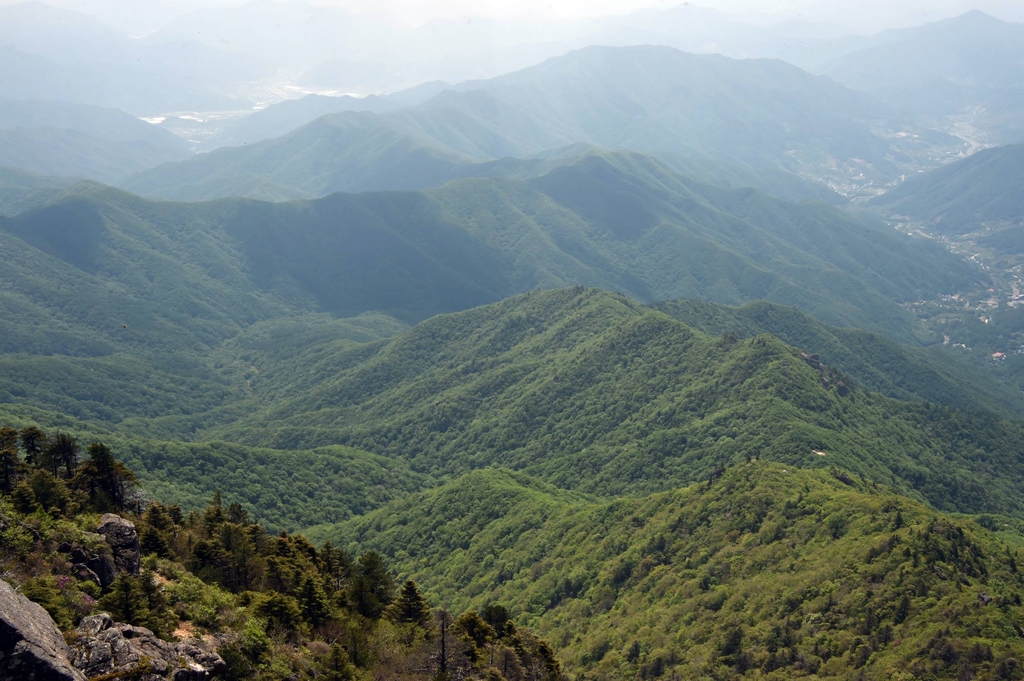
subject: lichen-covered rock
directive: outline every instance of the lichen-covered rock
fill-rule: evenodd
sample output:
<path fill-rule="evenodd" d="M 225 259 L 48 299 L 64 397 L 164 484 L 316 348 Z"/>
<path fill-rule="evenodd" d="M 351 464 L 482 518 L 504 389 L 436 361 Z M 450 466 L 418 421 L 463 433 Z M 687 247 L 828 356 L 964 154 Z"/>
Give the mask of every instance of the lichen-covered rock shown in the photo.
<path fill-rule="evenodd" d="M 0 580 L 0 679 L 16 679 L 26 681 L 86 681 L 86 676 L 70 664 L 68 648 L 58 628 L 45 610 L 18 593 L 7 582 Z"/>
<path fill-rule="evenodd" d="M 70 653 L 71 662 L 90 677 L 103 676 L 113 681 L 122 678 L 140 681 L 205 681 L 225 670 L 226 666 L 222 658 L 195 639 L 172 643 L 159 639 L 149 629 L 113 622 L 107 614 L 84 617 L 76 630 Z"/>
<path fill-rule="evenodd" d="M 113 552 L 113 559 L 117 572 L 138 575 L 140 567 L 140 545 L 138 535 L 134 523 L 115 514 L 108 513 L 101 516 L 100 523 L 96 530 L 111 548 Z M 99 574 L 94 566 L 88 566 Z"/>

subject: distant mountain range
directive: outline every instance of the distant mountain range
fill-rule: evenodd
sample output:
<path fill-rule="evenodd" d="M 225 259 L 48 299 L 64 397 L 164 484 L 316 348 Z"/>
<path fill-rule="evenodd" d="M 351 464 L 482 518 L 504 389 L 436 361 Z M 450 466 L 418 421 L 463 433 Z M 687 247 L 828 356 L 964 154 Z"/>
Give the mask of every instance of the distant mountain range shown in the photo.
<path fill-rule="evenodd" d="M 406 189 L 438 184 L 465 173 L 456 167 L 466 162 L 528 156 L 582 142 L 610 148 L 625 148 L 666 156 L 701 157 L 758 171 L 775 167 L 841 186 L 887 181 L 906 169 L 935 163 L 935 155 L 959 149 L 960 143 L 941 134 L 918 130 L 910 119 L 866 96 L 777 61 L 737 61 L 718 56 L 698 56 L 660 47 L 596 48 L 581 50 L 516 73 L 486 81 L 463 83 L 414 106 L 388 113 L 348 112 L 319 119 L 290 135 L 154 169 L 124 183 L 123 187 L 141 194 L 188 200 L 243 194 L 265 198 L 315 196 L 339 190 Z"/>
<path fill-rule="evenodd" d="M 123 109 L 137 116 L 158 114 L 172 111 L 247 108 L 251 106 L 251 95 L 242 84 L 264 78 L 272 72 L 244 56 L 194 40 L 159 40 L 152 38 L 132 38 L 98 22 L 87 14 L 48 6 L 40 1 L 0 5 L 0 92 L 5 97 L 20 99 L 58 100 Z"/>
<path fill-rule="evenodd" d="M 438 81 L 426 83 L 406 90 L 386 95 L 370 95 L 365 97 L 310 95 L 297 99 L 279 102 L 245 117 L 230 126 L 209 142 L 210 147 L 246 145 L 286 135 L 322 116 L 347 111 L 365 111 L 380 113 L 418 104 L 449 87 L 447 83 Z"/>
<path fill-rule="evenodd" d="M 977 10 L 960 16 L 916 27 L 885 32 L 866 40 L 850 41 L 848 51 L 814 68 L 848 86 L 869 93 L 910 111 L 938 117 L 957 115 L 965 133 L 976 127 L 975 135 L 989 133 L 993 141 L 1013 142 L 1024 141 L 1024 24 L 1002 22 Z"/>
<path fill-rule="evenodd" d="M 191 155 L 186 143 L 178 137 L 118 110 L 64 102 L 0 99 L 0 166 L 6 166 L 46 175 L 71 176 L 107 182 L 116 182 L 127 176 L 161 163 L 185 159 Z"/>

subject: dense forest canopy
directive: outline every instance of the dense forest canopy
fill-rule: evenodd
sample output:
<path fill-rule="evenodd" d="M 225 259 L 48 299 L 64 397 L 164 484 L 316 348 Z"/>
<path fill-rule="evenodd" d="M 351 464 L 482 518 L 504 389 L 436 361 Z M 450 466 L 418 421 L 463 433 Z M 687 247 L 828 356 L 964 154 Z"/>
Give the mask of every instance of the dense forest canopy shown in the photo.
<path fill-rule="evenodd" d="M 1004 1 L 998 17 L 909 1 L 865 10 L 867 0 L 727 13 L 682 2 L 603 16 L 626 0 L 563 12 L 573 3 L 521 0 L 522 21 L 492 15 L 500 3 L 469 4 L 403 3 L 401 27 L 386 15 L 401 0 L 380 0 L 368 14 L 317 1 L 138 3 L 90 0 L 88 13 L 43 2 L 0 3 L 0 678 L 64 681 L 555 681 L 783 679 L 1024 680 L 1024 251 L 1024 23 L 1024 15 Z"/>

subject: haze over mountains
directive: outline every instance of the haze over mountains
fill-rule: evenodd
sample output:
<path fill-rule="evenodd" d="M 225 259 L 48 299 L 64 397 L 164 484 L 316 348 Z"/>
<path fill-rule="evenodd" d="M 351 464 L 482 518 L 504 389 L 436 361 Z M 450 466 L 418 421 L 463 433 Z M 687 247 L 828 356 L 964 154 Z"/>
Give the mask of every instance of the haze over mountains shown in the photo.
<path fill-rule="evenodd" d="M 0 99 L 0 166 L 19 168 L 39 174 L 81 177 L 109 182 L 116 182 L 138 171 L 164 162 L 184 159 L 190 155 L 188 145 L 181 139 L 118 110 L 63 102 L 48 102 L 29 100 Z"/>
<path fill-rule="evenodd" d="M 754 169 L 778 167 L 844 188 L 887 181 L 908 169 L 934 164 L 961 150 L 961 142 L 941 133 L 916 128 L 911 120 L 871 99 L 776 61 L 736 61 L 718 56 L 696 56 L 661 47 L 592 48 L 571 53 L 517 73 L 487 81 L 466 83 L 440 93 L 418 105 L 385 114 L 348 113 L 322 118 L 282 138 L 198 157 L 175 167 L 157 168 L 123 184 L 132 191 L 183 201 L 241 194 L 269 195 L 263 185 L 300 190 L 291 196 L 321 195 L 334 191 L 417 188 L 439 184 L 458 175 L 459 161 L 521 157 L 581 142 L 664 155 L 709 158 Z M 244 176 L 254 186 L 247 190 L 236 182 Z M 397 173 L 387 165 L 398 162 L 404 169 Z M 224 176 L 236 184 L 222 186 Z"/>
<path fill-rule="evenodd" d="M 849 53 L 829 60 L 816 69 L 855 89 L 870 93 L 904 108 L 936 117 L 959 115 L 964 125 L 992 135 L 993 141 L 1014 142 L 1024 140 L 1024 121 L 1021 104 L 1024 99 L 1021 83 L 1024 74 L 1024 25 L 1001 22 L 981 12 L 972 13 L 922 26 L 879 34 Z"/>
<path fill-rule="evenodd" d="M 1024 458 L 1024 173 L 1021 14 L 915 6 L 912 26 L 816 5 L 800 18 L 680 5 L 574 19 L 501 19 L 486 2 L 472 20 L 397 21 L 350 5 L 291 1 L 112 7 L 120 0 L 83 0 L 80 7 L 0 3 L 0 570 L 14 590 L 43 605 L 56 639 L 83 646 L 79 620 L 108 609 L 127 641 L 200 636 L 231 679 L 544 679 L 1020 679 L 1024 657 Z M 137 524 L 139 574 L 105 564 L 91 525 L 109 511 Z M 88 677 L 124 681 L 161 669 L 149 662 L 108 669 L 89 657 Z"/>

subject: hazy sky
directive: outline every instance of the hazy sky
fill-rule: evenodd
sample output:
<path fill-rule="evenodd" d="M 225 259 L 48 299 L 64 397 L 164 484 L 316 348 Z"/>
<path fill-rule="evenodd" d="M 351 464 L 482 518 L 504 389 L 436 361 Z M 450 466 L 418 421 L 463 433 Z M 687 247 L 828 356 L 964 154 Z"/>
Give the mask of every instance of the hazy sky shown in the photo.
<path fill-rule="evenodd" d="M 784 21 L 801 19 L 839 24 L 860 31 L 917 24 L 958 14 L 971 9 L 980 9 L 1007 21 L 1024 21 L 1024 0 L 699 0 L 691 4 L 762 20 L 769 17 Z M 679 0 L 307 0 L 314 4 L 333 5 L 362 14 L 387 14 L 415 26 L 433 20 L 466 20 L 471 18 L 557 20 L 626 13 L 640 8 L 679 5 Z M 241 5 L 250 0 L 43 0 L 49 4 L 82 11 L 119 28 L 131 26 L 145 27 L 152 30 L 172 19 L 202 7 Z M 0 4 L 15 4 L 23 0 L 0 0 Z"/>
<path fill-rule="evenodd" d="M 844 23 L 883 19 L 897 24 L 922 22 L 959 14 L 972 9 L 982 9 L 1010 20 L 1024 19 L 1024 0 L 730 0 L 699 0 L 688 4 L 712 8 L 739 15 L 777 16 L 788 20 L 803 16 L 812 19 Z M 620 14 L 646 7 L 671 6 L 683 3 L 676 0 L 506 0 L 313 0 L 316 4 L 335 5 L 362 12 L 382 9 L 416 23 L 438 18 L 451 19 L 480 15 L 495 18 L 569 19 L 582 17 Z"/>

